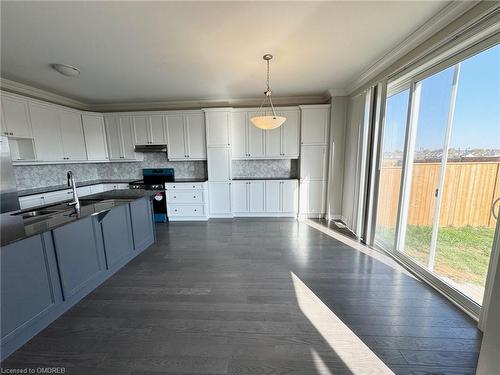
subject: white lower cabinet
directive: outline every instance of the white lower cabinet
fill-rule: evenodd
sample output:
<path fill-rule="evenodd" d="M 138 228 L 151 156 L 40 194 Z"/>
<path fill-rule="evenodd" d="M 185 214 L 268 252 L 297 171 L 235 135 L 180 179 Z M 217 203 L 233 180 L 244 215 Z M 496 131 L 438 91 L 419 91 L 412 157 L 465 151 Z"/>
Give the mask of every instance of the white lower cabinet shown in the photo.
<path fill-rule="evenodd" d="M 19 198 L 20 209 L 28 209 L 28 208 L 40 206 L 44 205 L 44 199 L 42 195 L 30 195 L 32 196 L 27 196 L 19 197 Z"/>
<path fill-rule="evenodd" d="M 232 217 L 232 206 L 231 191 L 232 187 L 231 182 L 227 181 L 228 182 L 209 182 L 209 217 Z"/>
<path fill-rule="evenodd" d="M 66 189 L 55 191 L 19 197 L 20 209 L 26 209 L 44 205 L 54 204 L 74 199 L 72 189 Z M 77 190 L 78 195 L 82 197 L 88 195 L 116 189 L 128 189 L 128 183 L 118 183 L 116 184 L 100 184 L 78 187 Z"/>
<path fill-rule="evenodd" d="M 232 200 L 234 216 L 251 216 L 255 217 L 264 216 L 296 216 L 298 209 L 298 180 L 239 180 L 233 182 Z"/>
<path fill-rule="evenodd" d="M 165 187 L 166 189 L 167 215 L 170 221 L 181 221 L 208 220 L 208 215 L 207 182 L 197 183 L 182 182 L 180 183 L 167 183 Z"/>

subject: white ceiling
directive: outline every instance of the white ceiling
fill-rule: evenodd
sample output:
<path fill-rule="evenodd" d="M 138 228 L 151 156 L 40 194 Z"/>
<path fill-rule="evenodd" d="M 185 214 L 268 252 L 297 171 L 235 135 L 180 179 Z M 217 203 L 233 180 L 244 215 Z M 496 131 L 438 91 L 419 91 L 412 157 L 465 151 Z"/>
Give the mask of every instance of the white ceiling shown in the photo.
<path fill-rule="evenodd" d="M 390 2 L 144 2 L 17 2 L 1 1 L 1 76 L 88 103 L 139 102 L 175 100 L 190 100 L 258 97 L 265 88 L 265 65 L 261 58 L 267 52 L 276 55 L 271 64 L 271 85 L 275 96 L 322 95 L 329 89 L 342 89 L 449 3 L 440 1 Z M 63 63 L 80 67 L 81 75 L 75 79 L 62 76 L 49 68 L 50 63 Z"/>

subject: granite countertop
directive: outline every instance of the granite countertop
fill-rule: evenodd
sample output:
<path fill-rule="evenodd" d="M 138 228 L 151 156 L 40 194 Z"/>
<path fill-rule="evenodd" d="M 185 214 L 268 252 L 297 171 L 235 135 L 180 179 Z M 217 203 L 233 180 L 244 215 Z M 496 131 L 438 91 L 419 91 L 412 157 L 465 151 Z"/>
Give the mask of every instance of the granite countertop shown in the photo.
<path fill-rule="evenodd" d="M 239 177 L 235 178 L 232 178 L 233 181 L 246 180 L 297 180 L 300 178 L 295 178 L 287 177 L 283 178 L 271 177 Z"/>
<path fill-rule="evenodd" d="M 74 208 L 69 206 L 65 203 L 61 203 L 53 205 L 48 205 L 7 213 L 1 214 L 0 219 L 0 227 L 1 233 L 0 246 L 4 246 L 26 238 L 46 232 L 90 216 L 104 214 L 111 209 L 120 205 L 127 204 L 137 199 L 145 197 L 152 198 L 156 192 L 139 189 L 132 190 L 122 189 L 87 196 L 80 199 L 81 207 L 79 212 L 77 213 Z M 44 215 L 24 218 L 22 214 L 33 211 L 46 211 Z"/>
<path fill-rule="evenodd" d="M 175 178 L 173 182 L 183 183 L 181 182 L 188 183 L 194 183 L 205 182 L 209 180 L 206 178 Z"/>
<path fill-rule="evenodd" d="M 31 195 L 35 194 L 44 193 L 62 190 L 71 189 L 65 184 L 57 185 L 48 187 L 44 187 L 25 189 L 18 190 L 18 195 L 19 197 Z M 99 184 L 108 183 L 129 183 L 138 179 L 96 179 L 98 180 L 93 180 L 78 182 L 76 182 L 77 187 L 81 187 Z"/>

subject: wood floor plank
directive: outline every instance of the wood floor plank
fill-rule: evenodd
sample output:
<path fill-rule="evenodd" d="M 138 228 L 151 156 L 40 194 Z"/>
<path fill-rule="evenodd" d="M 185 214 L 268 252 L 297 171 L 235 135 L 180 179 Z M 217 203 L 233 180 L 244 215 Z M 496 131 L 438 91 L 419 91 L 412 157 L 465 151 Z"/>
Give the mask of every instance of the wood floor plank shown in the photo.
<path fill-rule="evenodd" d="M 68 374 L 150 375 L 169 374 L 379 374 L 374 358 L 397 374 L 474 374 L 481 341 L 475 322 L 435 291 L 381 254 L 374 256 L 356 250 L 303 223 L 292 220 L 237 219 L 233 220 L 212 220 L 206 223 L 174 223 L 157 225 L 158 241 L 5 361 L 1 366 L 65 366 Z M 300 279 L 302 291 L 298 292 L 296 281 Z M 310 300 L 303 301 L 304 289 Z M 319 302 L 321 307 L 309 306 Z"/>

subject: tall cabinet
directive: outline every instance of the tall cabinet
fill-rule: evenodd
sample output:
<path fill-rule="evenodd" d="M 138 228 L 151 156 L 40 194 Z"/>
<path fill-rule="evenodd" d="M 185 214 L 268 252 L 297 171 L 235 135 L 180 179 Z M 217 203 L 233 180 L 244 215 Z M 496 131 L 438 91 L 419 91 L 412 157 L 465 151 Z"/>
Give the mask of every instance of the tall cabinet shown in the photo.
<path fill-rule="evenodd" d="M 215 108 L 213 109 L 205 109 L 206 136 L 207 154 L 207 162 L 209 186 L 209 212 L 210 217 L 232 217 L 231 182 L 231 108 Z"/>
<path fill-rule="evenodd" d="M 323 105 L 307 105 L 301 106 L 301 140 L 300 171 L 300 188 L 299 213 L 301 217 L 324 217 L 326 208 L 327 168 L 328 162 L 327 158 L 328 152 L 329 120 L 329 104 Z"/>

